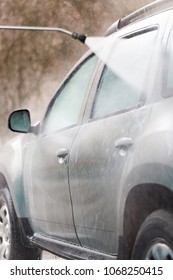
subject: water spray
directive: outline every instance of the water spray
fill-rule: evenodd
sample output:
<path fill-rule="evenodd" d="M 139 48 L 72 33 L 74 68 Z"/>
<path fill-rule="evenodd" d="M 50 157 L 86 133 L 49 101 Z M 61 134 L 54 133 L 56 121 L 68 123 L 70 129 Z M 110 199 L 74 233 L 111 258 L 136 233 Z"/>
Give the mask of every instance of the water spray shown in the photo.
<path fill-rule="evenodd" d="M 42 27 L 26 26 L 16 26 L 4 25 L 0 25 L 0 29 L 7 30 L 17 30 L 34 31 L 45 31 L 60 32 L 69 35 L 74 39 L 76 39 L 85 44 L 86 36 L 87 35 L 79 34 L 76 32 L 71 32 L 67 30 L 62 28 L 46 27 Z"/>

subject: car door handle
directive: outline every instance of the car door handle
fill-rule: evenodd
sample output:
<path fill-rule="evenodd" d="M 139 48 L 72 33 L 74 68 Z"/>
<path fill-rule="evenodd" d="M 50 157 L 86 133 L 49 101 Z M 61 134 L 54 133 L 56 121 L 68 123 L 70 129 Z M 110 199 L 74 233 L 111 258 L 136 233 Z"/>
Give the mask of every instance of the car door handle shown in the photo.
<path fill-rule="evenodd" d="M 115 142 L 115 148 L 120 149 L 126 149 L 133 145 L 133 139 L 131 138 L 124 137 L 119 139 Z"/>
<path fill-rule="evenodd" d="M 58 162 L 61 164 L 67 164 L 67 159 L 69 152 L 69 150 L 65 148 L 62 148 L 58 150 L 56 154 L 57 158 L 58 158 Z"/>

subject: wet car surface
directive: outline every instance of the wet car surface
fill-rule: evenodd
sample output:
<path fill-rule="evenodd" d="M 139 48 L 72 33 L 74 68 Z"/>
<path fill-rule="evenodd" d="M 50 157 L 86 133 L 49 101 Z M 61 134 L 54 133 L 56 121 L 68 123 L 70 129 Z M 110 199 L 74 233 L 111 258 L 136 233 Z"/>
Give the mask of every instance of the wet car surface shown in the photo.
<path fill-rule="evenodd" d="M 155 3 L 115 23 L 107 32 L 107 36 L 103 38 L 86 38 L 86 43 L 91 50 L 82 58 L 67 76 L 49 104 L 43 120 L 35 126 L 31 124 L 30 112 L 25 109 L 12 112 L 9 118 L 9 128 L 13 131 L 23 133 L 5 145 L 0 155 L 0 243 L 0 258 L 5 259 L 17 258 L 26 259 L 39 259 L 41 250 L 47 250 L 66 259 L 173 259 L 173 169 L 172 158 L 173 154 L 172 143 L 173 129 L 172 124 L 173 88 L 172 75 L 173 55 L 172 51 L 173 37 L 173 1 L 161 1 L 160 11 L 154 13 Z M 137 17 L 147 11 L 152 13 L 141 19 Z"/>

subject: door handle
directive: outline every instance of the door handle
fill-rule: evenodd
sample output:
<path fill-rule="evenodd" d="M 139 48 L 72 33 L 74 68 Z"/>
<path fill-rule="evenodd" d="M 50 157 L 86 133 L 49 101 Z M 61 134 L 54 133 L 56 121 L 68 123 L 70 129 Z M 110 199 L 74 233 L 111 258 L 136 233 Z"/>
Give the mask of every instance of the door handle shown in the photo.
<path fill-rule="evenodd" d="M 134 143 L 132 138 L 123 137 L 123 138 L 118 139 L 115 143 L 115 148 L 116 148 L 122 151 L 126 151 L 129 147 L 133 145 L 133 143 Z"/>
<path fill-rule="evenodd" d="M 56 154 L 57 158 L 58 158 L 58 162 L 61 164 L 67 164 L 67 160 L 69 152 L 69 150 L 65 148 L 62 148 L 58 150 Z"/>

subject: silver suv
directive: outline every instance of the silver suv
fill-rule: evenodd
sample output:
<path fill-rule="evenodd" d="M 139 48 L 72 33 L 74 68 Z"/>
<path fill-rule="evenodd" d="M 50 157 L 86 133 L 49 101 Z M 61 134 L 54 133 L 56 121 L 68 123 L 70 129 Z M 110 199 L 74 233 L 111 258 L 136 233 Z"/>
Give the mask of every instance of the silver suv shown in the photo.
<path fill-rule="evenodd" d="M 24 133 L 22 137 L 18 136 L 5 145 L 0 154 L 0 259 L 39 259 L 41 250 L 47 250 L 62 257 L 69 259 L 173 259 L 173 0 L 155 2 L 114 23 L 108 30 L 99 47 L 86 54 L 66 78 L 49 104 L 43 120 L 35 126 L 31 125 L 30 114 L 26 109 L 13 112 L 9 118 L 9 127 L 12 131 Z"/>

